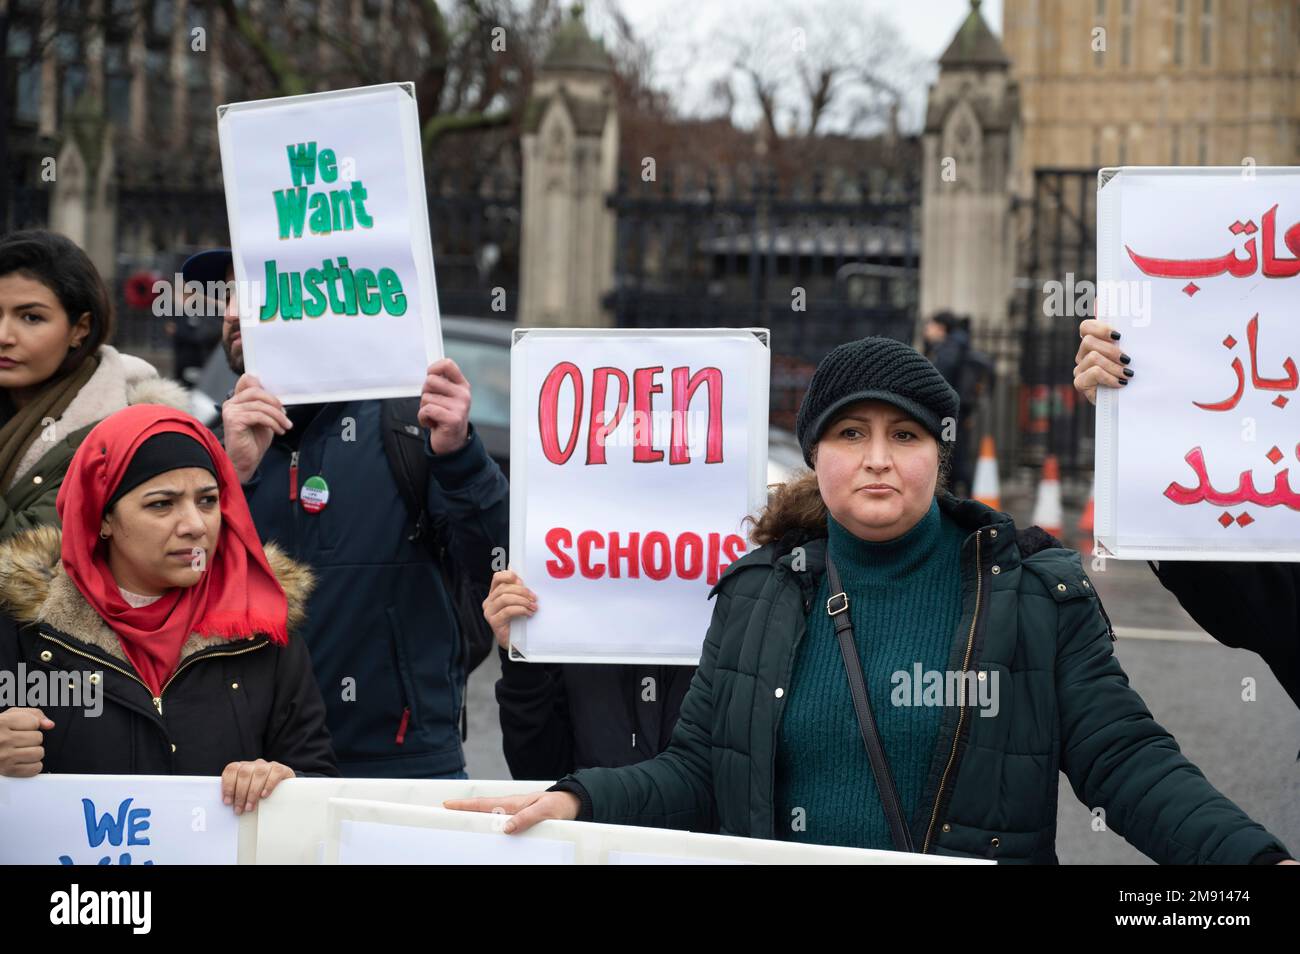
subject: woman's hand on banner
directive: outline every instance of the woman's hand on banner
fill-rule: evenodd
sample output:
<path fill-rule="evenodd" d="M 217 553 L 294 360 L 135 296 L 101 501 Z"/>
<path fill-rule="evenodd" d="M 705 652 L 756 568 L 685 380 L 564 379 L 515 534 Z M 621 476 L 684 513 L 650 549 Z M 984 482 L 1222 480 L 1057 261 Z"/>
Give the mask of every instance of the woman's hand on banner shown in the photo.
<path fill-rule="evenodd" d="M 221 775 L 222 798 L 224 803 L 233 806 L 236 815 L 255 810 L 259 801 L 269 796 L 281 780 L 295 777 L 294 771 L 281 763 L 258 759 L 253 761 L 232 762 L 226 766 Z"/>
<path fill-rule="evenodd" d="M 448 800 L 443 802 L 443 807 L 450 810 L 495 813 L 510 816 L 500 830 L 507 834 L 521 833 L 539 822 L 550 819 L 563 820 L 576 820 L 581 806 L 580 798 L 572 793 L 559 791 L 544 791 L 521 795 L 491 798 L 475 798 Z"/>
<path fill-rule="evenodd" d="M 44 752 L 42 732 L 54 728 L 54 723 L 38 708 L 14 707 L 0 713 L 0 776 L 19 778 L 34 777 L 42 772 Z"/>
<path fill-rule="evenodd" d="M 246 373 L 239 378 L 232 395 L 222 406 L 222 416 L 225 448 L 241 483 L 246 483 L 257 469 L 274 436 L 286 433 L 293 426 L 279 399 L 265 390 L 255 376 Z"/>
<path fill-rule="evenodd" d="M 500 648 L 509 650 L 510 619 L 522 616 L 531 617 L 537 610 L 537 596 L 525 586 L 517 573 L 510 569 L 493 573 L 489 594 L 482 604 L 484 616 L 491 627 Z"/>
<path fill-rule="evenodd" d="M 1127 384 L 1134 372 L 1128 367 L 1130 360 L 1116 343 L 1121 335 L 1105 323 L 1095 319 L 1086 319 L 1080 323 L 1079 331 L 1082 341 L 1076 357 L 1076 365 L 1074 371 L 1074 387 L 1088 399 L 1090 403 L 1095 404 L 1097 387 L 1102 386 L 1117 388 Z"/>
<path fill-rule="evenodd" d="M 443 358 L 428 366 L 422 391 L 418 416 L 419 423 L 430 430 L 430 446 L 434 454 L 441 455 L 450 454 L 463 447 L 468 439 L 469 414 L 471 403 L 471 389 L 468 381 L 452 359 Z"/>

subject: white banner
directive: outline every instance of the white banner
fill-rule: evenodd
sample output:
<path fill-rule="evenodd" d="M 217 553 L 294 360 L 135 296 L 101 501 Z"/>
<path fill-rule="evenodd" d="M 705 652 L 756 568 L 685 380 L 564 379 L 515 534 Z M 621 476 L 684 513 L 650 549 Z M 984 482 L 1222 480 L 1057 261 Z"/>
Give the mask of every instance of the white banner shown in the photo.
<path fill-rule="evenodd" d="M 256 813 L 240 816 L 222 802 L 219 777 L 110 776 L 45 774 L 29 779 L 0 778 L 0 864 L 127 865 L 192 864 L 232 865 L 252 852 L 256 836 Z"/>
<path fill-rule="evenodd" d="M 515 619 L 510 633 L 514 654 L 530 661 L 696 664 L 713 608 L 707 594 L 721 572 L 749 549 L 743 520 L 766 502 L 769 354 L 765 329 L 643 330 L 517 329 L 511 353 L 511 565 L 538 596 L 539 610 L 531 620 Z"/>
<path fill-rule="evenodd" d="M 501 833 L 506 815 L 348 799 L 329 800 L 329 821 L 325 851 L 326 864 L 859 864 L 922 865 L 945 864 L 994 864 L 984 860 L 838 847 L 630 826 L 547 820 L 516 836 Z"/>
<path fill-rule="evenodd" d="M 331 798 L 344 798 L 440 807 L 445 800 L 526 794 L 547 789 L 554 782 L 519 780 L 433 780 L 326 778 L 299 778 L 282 781 L 270 798 L 259 804 L 257 811 L 256 864 L 321 864 L 328 826 L 328 808 Z"/>
<path fill-rule="evenodd" d="M 1134 377 L 1123 389 L 1100 388 L 1097 413 L 1096 532 L 1101 554 L 1128 559 L 1300 560 L 1300 337 L 1300 168 L 1129 168 L 1102 171 L 1098 199 L 1096 315 L 1121 332 L 1120 347 L 1133 358 Z"/>
<path fill-rule="evenodd" d="M 427 365 L 443 355 L 423 175 L 420 131 L 413 86 L 409 82 L 219 106 L 218 127 L 235 272 L 241 290 L 240 327 L 246 370 L 286 404 L 410 396 L 420 393 Z"/>

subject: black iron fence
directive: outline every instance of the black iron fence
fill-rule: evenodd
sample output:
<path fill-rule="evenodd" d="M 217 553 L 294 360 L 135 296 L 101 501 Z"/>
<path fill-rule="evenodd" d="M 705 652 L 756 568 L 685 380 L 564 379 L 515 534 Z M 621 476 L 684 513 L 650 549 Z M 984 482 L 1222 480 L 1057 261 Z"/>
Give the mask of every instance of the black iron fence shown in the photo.
<path fill-rule="evenodd" d="M 998 442 L 1003 458 L 1023 467 L 1038 469 L 1049 454 L 1057 457 L 1068 492 L 1086 495 L 1093 468 L 1095 409 L 1073 389 L 1073 366 L 1079 343 L 1078 324 L 1091 314 L 1091 293 L 1096 281 L 1096 169 L 1040 169 L 1035 171 L 1032 194 L 1016 211 L 1023 216 L 1012 320 L 1019 337 L 1014 395 L 1004 391 L 1000 398 L 1003 439 Z M 1006 427 L 1013 413 L 1015 427 Z M 1000 347 L 1005 343 L 991 342 L 991 347 Z"/>
<path fill-rule="evenodd" d="M 606 302 L 620 327 L 765 327 L 771 329 L 773 358 L 771 414 L 774 425 L 792 427 L 794 414 L 816 362 L 838 342 L 873 334 L 912 340 L 918 297 L 919 234 L 919 188 L 915 182 L 843 182 L 832 188 L 816 176 L 780 189 L 771 179 L 720 182 L 711 177 L 695 182 L 623 182 L 607 202 L 617 215 L 615 285 Z"/>

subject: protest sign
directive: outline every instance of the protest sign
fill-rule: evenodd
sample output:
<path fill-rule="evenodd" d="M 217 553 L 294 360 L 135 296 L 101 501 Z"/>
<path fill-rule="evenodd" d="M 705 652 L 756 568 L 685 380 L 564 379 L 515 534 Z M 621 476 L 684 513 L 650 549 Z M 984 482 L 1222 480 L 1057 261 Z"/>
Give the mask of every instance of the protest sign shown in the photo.
<path fill-rule="evenodd" d="M 442 356 L 417 110 L 412 84 L 385 85 L 225 105 L 218 108 L 218 127 L 236 279 L 240 290 L 240 329 L 246 370 L 286 404 L 419 395 L 428 364 Z"/>
<path fill-rule="evenodd" d="M 556 820 L 543 821 L 521 833 L 508 835 L 500 831 L 508 815 L 331 797 L 324 858 L 326 864 L 398 863 L 405 864 L 668 864 L 994 864 L 987 860 L 793 843 L 785 841 L 632 826 Z"/>
<path fill-rule="evenodd" d="M 1293 320 L 1300 297 L 1300 168 L 1130 168 L 1103 170 L 1099 181 L 1097 316 L 1121 332 L 1120 345 L 1140 370 L 1123 389 L 1098 389 L 1096 473 L 1096 531 L 1099 554 L 1134 559 L 1300 560 L 1300 479 L 1293 490 L 1291 472 L 1300 468 L 1300 370 L 1300 326 Z"/>
<path fill-rule="evenodd" d="M 239 859 L 242 838 L 251 852 L 256 836 L 254 815 L 238 816 L 222 802 L 219 777 L 185 777 L 68 775 L 42 775 L 28 779 L 0 778 L 0 864 L 129 865 L 190 864 L 235 864 Z"/>
<path fill-rule="evenodd" d="M 696 665 L 712 609 L 707 594 L 723 570 L 749 549 L 743 519 L 765 504 L 769 356 L 767 332 L 759 329 L 637 330 L 517 329 L 513 339 L 511 368 L 511 565 L 538 596 L 539 610 L 533 619 L 512 621 L 511 640 L 514 656 L 532 661 L 637 662 Z"/>
<path fill-rule="evenodd" d="M 328 826 L 328 805 L 332 798 L 343 798 L 426 806 L 441 806 L 445 800 L 525 794 L 547 789 L 552 781 L 439 779 L 294 778 L 280 783 L 271 797 L 258 805 L 257 813 L 256 864 L 320 864 Z"/>

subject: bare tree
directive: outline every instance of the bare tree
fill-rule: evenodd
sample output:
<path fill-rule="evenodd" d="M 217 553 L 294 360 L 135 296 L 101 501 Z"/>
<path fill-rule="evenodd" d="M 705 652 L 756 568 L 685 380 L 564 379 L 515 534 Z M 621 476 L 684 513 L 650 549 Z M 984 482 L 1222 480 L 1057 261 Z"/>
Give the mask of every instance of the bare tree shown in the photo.
<path fill-rule="evenodd" d="M 262 16 L 249 5 L 229 0 L 216 0 L 224 19 L 240 42 L 232 51 L 234 61 L 256 64 L 256 73 L 249 78 L 249 94 L 264 98 L 326 89 L 404 80 L 415 82 L 425 155 L 432 155 L 442 137 L 463 132 L 515 126 L 521 118 L 534 71 L 562 14 L 558 0 L 421 0 L 392 4 L 382 37 L 371 19 L 355 15 L 361 10 L 349 0 L 322 0 L 315 4 L 286 4 L 293 16 L 283 16 L 281 8 Z M 315 55 L 323 44 L 333 55 L 324 59 Z"/>
<path fill-rule="evenodd" d="M 738 86 L 757 107 L 770 139 L 811 137 L 829 133 L 861 135 L 887 128 L 896 134 L 902 89 L 918 82 L 924 65 L 903 41 L 891 20 L 867 11 L 855 0 L 815 0 L 795 6 L 767 0 L 747 8 L 747 15 L 728 36 L 716 41 L 730 48 L 732 72 Z"/>

